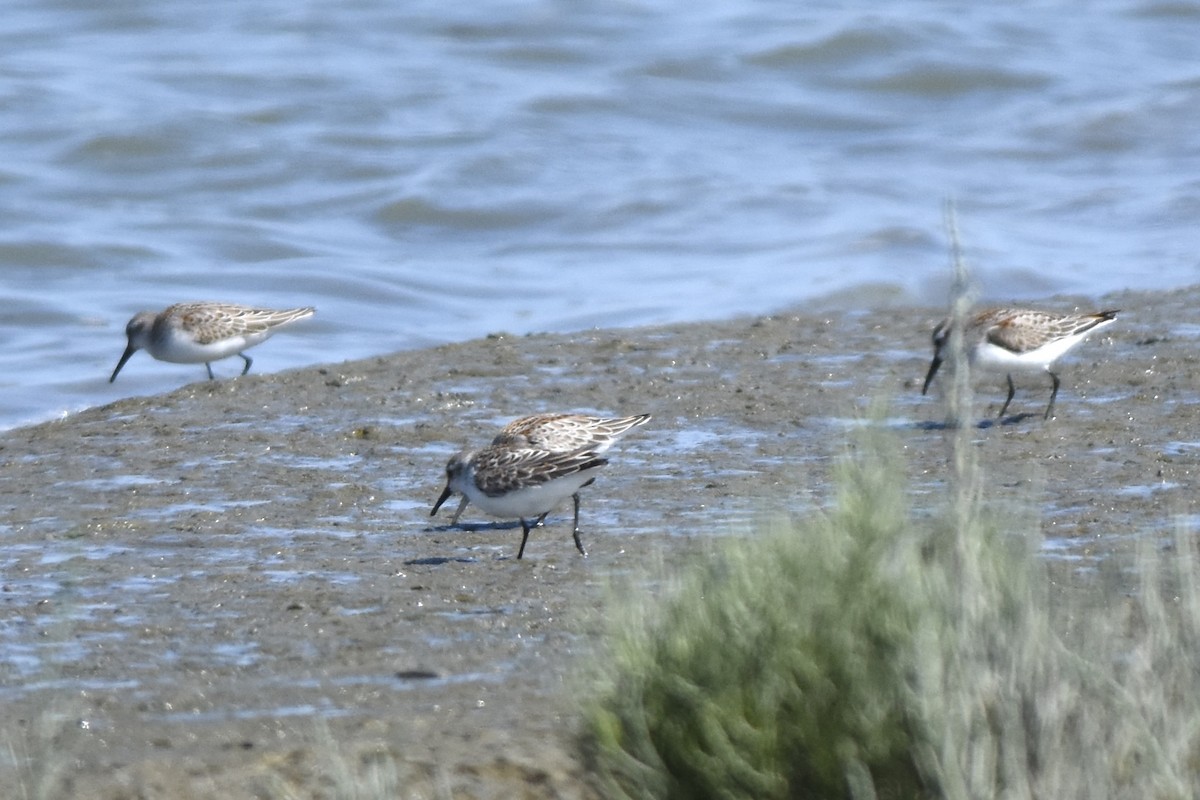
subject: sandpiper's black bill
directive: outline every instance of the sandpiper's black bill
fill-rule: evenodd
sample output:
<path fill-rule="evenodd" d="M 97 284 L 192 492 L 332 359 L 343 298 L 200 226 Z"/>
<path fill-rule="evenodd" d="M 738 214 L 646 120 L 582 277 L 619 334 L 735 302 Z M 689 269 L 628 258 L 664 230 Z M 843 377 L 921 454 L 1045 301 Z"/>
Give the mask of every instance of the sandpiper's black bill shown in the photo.
<path fill-rule="evenodd" d="M 430 516 L 434 516 L 447 499 L 453 494 L 453 490 L 447 485 L 435 503 L 430 513 Z"/>
<path fill-rule="evenodd" d="M 117 375 L 132 355 L 136 352 L 137 348 L 132 345 L 134 344 L 129 344 L 120 359 L 110 378 L 110 383 L 114 382 Z"/>
<path fill-rule="evenodd" d="M 925 395 L 929 386 L 942 362 L 941 358 L 937 356 L 934 356 L 923 385 L 922 394 Z"/>

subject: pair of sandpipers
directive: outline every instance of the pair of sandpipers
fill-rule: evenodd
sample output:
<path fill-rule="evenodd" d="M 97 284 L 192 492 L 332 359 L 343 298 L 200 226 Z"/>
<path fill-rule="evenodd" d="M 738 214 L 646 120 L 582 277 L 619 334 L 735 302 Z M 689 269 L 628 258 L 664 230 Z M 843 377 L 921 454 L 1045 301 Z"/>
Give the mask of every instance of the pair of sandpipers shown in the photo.
<path fill-rule="evenodd" d="M 531 530 L 569 496 L 574 502 L 573 538 L 578 551 L 586 557 L 579 530 L 579 490 L 591 484 L 608 461 L 603 455 L 624 433 L 651 420 L 648 414 L 616 418 L 606 418 L 572 414 L 541 414 L 519 418 L 503 428 L 488 446 L 455 454 L 446 466 L 447 484 L 431 510 L 432 517 L 455 492 L 463 497 L 450 522 L 455 525 L 469 502 L 495 517 L 520 520 L 524 535 L 516 558 L 521 559 Z M 126 326 L 128 344 L 111 376 L 111 383 L 137 349 L 146 349 L 155 359 L 177 363 L 204 363 L 210 379 L 214 378 L 210 362 L 235 355 L 244 359 L 243 376 L 253 362 L 243 351 L 266 340 L 277 328 L 314 315 L 314 307 L 274 310 L 221 303 L 202 302 L 173 305 L 160 312 L 139 312 Z M 1052 392 L 1043 418 L 1051 418 L 1060 381 L 1051 368 L 1059 358 L 1093 332 L 1115 320 L 1116 309 L 1089 314 L 1043 312 L 1029 309 L 991 308 L 967 317 L 962 338 L 970 363 L 1007 374 L 1008 394 L 998 416 L 1004 415 L 1015 394 L 1012 372 L 1046 371 L 1052 379 Z M 934 355 L 921 390 L 925 395 L 946 355 L 951 331 L 949 320 L 942 321 L 933 331 Z"/>
<path fill-rule="evenodd" d="M 495 517 L 520 519 L 524 536 L 516 558 L 521 559 L 531 529 L 541 524 L 550 511 L 570 496 L 574 502 L 574 541 L 580 553 L 586 556 L 579 529 L 579 490 L 593 482 L 599 470 L 609 462 L 603 455 L 624 433 L 650 420 L 650 415 L 604 418 L 570 414 L 543 414 L 520 418 L 504 427 L 487 447 L 463 452 L 451 459 L 446 469 L 447 486 L 431 512 L 431 517 L 455 491 L 464 497 L 453 517 L 454 525 L 469 502 Z M 126 328 L 128 344 L 110 378 L 111 383 L 136 351 L 143 348 L 158 360 L 176 363 L 204 363 L 210 379 L 214 378 L 210 362 L 235 355 L 244 359 L 243 375 L 247 373 L 253 361 L 242 351 L 267 339 L 280 327 L 314 315 L 314 307 L 274 310 L 222 303 L 200 302 L 173 305 L 160 312 L 144 311 L 132 317 Z"/>

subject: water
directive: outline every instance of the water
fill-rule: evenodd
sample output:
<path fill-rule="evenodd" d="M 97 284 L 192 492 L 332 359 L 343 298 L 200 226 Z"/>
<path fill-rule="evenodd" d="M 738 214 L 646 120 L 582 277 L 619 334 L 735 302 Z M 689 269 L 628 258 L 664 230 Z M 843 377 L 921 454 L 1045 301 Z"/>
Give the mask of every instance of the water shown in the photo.
<path fill-rule="evenodd" d="M 823 2 L 324 3 L 59 0 L 7 4 L 0 40 L 0 280 L 5 301 L 0 320 L 0 427 L 48 418 L 124 396 L 164 391 L 204 377 L 203 367 L 160 364 L 137 354 L 112 386 L 106 381 L 124 345 L 123 326 L 133 312 L 191 298 L 319 308 L 318 316 L 253 351 L 256 372 L 354 358 L 501 331 L 565 330 L 758 314 L 808 301 L 859 308 L 890 292 L 918 302 L 942 303 L 949 275 L 943 204 L 954 200 L 967 257 L 988 295 L 1011 300 L 1142 286 L 1168 288 L 1196 282 L 1200 201 L 1200 4 L 1187 2 L 977 3 L 929 0 L 852 4 Z M 218 375 L 237 374 L 241 361 L 218 362 Z"/>

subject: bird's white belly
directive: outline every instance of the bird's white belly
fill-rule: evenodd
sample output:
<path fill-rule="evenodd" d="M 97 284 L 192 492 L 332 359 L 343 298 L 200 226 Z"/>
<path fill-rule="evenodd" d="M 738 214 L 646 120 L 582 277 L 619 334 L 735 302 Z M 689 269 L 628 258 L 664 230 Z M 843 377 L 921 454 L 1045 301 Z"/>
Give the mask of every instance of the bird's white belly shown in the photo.
<path fill-rule="evenodd" d="M 1069 337 L 1063 339 L 1052 341 L 1034 350 L 1019 354 L 987 342 L 978 345 L 971 351 L 972 363 L 980 368 L 998 371 L 1044 371 L 1049 369 L 1053 363 L 1079 341 L 1079 337 Z"/>
<path fill-rule="evenodd" d="M 467 487 L 466 493 L 471 502 L 490 515 L 504 519 L 530 519 L 552 510 L 572 495 L 594 477 L 595 469 L 547 482 L 511 491 L 499 496 L 488 496 L 472 484 Z"/>
<path fill-rule="evenodd" d="M 267 336 L 263 334 L 233 336 L 205 344 L 199 343 L 185 335 L 171 335 L 147 348 L 153 357 L 162 361 L 174 363 L 206 363 L 232 356 L 264 340 Z"/>

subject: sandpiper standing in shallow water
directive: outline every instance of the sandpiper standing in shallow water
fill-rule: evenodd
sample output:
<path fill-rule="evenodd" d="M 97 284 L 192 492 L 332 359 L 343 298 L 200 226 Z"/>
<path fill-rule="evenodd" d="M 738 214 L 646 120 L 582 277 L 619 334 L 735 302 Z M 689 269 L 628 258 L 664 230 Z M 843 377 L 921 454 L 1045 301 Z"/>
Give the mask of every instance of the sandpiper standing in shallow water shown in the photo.
<path fill-rule="evenodd" d="M 139 349 L 144 349 L 157 360 L 175 363 L 204 363 L 210 380 L 215 379 L 209 362 L 236 355 L 245 361 L 242 376 L 248 372 L 253 360 L 242 351 L 266 340 L 279 327 L 312 316 L 316 310 L 311 307 L 276 310 L 213 302 L 177 303 L 160 312 L 147 311 L 139 312 L 128 323 L 126 329 L 128 344 L 110 378 L 112 383 L 129 358 Z"/>
<path fill-rule="evenodd" d="M 962 340 L 970 363 L 988 370 L 1006 372 L 1008 394 L 998 416 L 1003 417 L 1014 395 L 1012 372 L 1047 372 L 1052 380 L 1052 392 L 1044 416 L 1048 420 L 1052 415 L 1060 380 L 1051 368 L 1059 358 L 1094 331 L 1113 322 L 1119 310 L 1108 310 L 1090 314 L 1058 313 L 1016 308 L 991 308 L 979 312 L 967 318 Z M 922 389 L 925 394 L 945 356 L 950 337 L 949 320 L 943 320 L 933 331 L 934 355 Z"/>
<path fill-rule="evenodd" d="M 522 524 L 523 536 L 517 558 L 521 559 L 531 529 L 542 522 L 551 510 L 569 496 L 574 500 L 573 538 L 580 553 L 587 556 L 579 531 L 579 490 L 593 482 L 599 469 L 609 462 L 601 456 L 625 431 L 649 421 L 649 415 L 610 419 L 564 414 L 545 414 L 520 418 L 507 425 L 486 448 L 465 451 L 451 458 L 446 468 L 447 484 L 430 512 L 432 517 L 454 492 L 462 493 L 463 500 L 453 518 L 453 523 L 470 501 L 487 513 L 497 517 L 518 518 Z"/>

